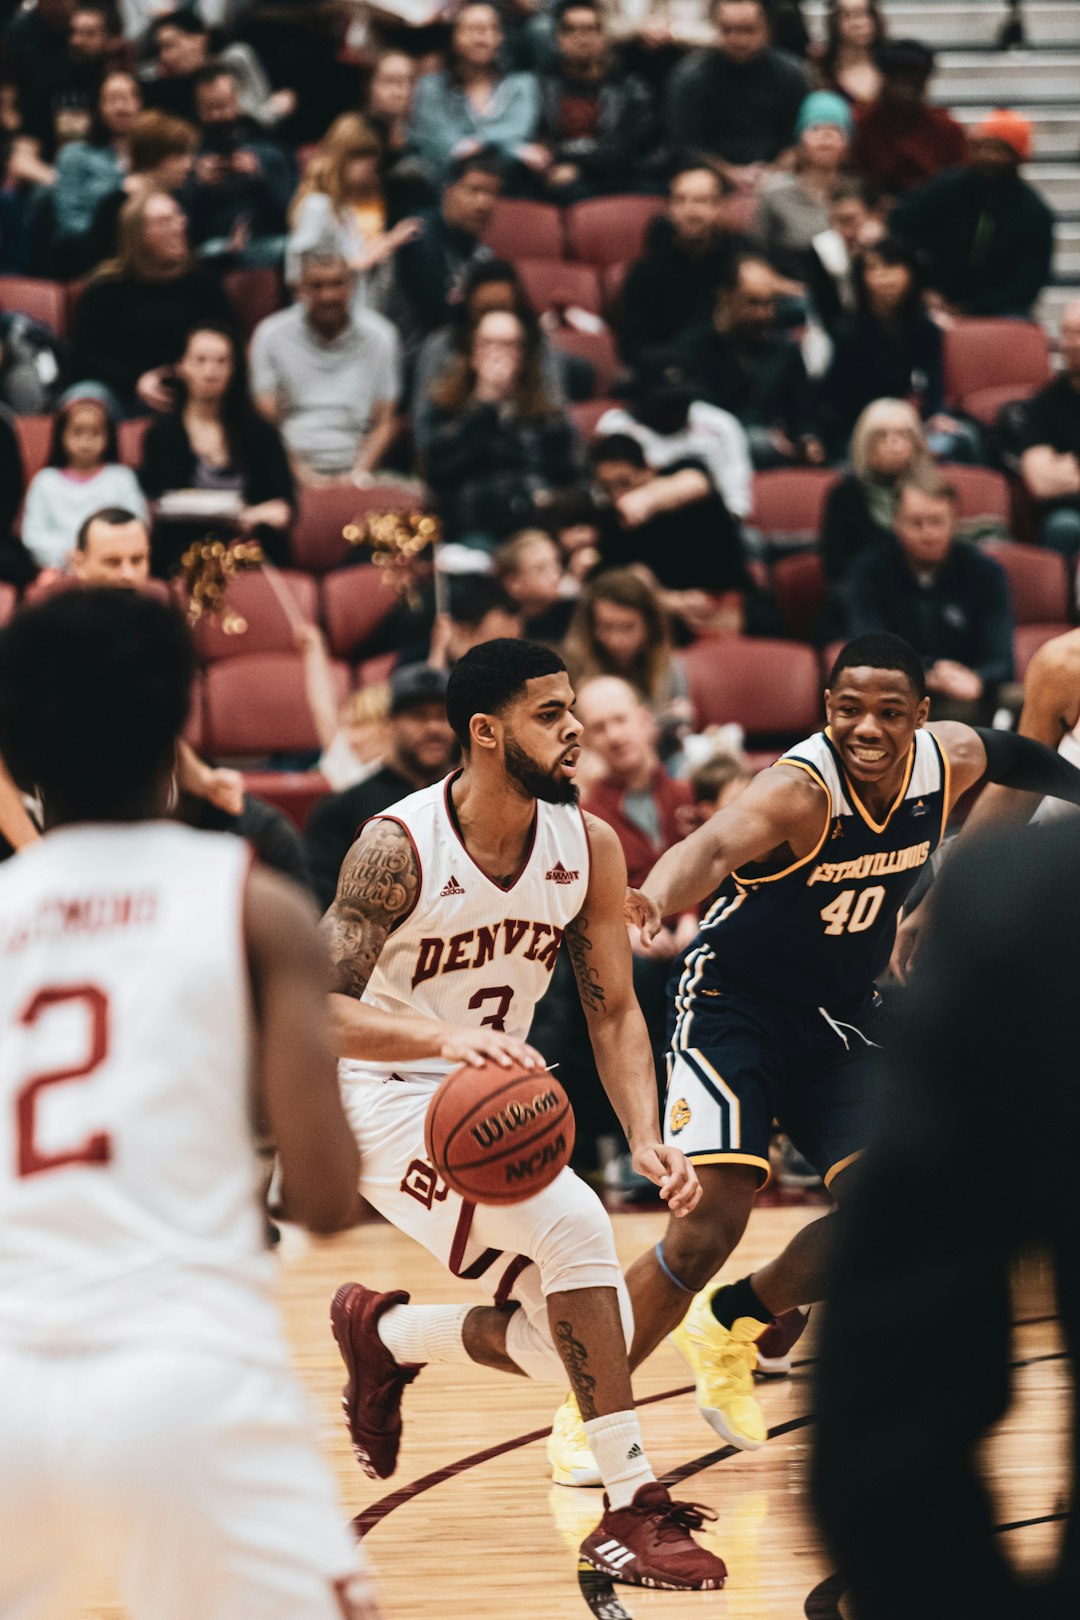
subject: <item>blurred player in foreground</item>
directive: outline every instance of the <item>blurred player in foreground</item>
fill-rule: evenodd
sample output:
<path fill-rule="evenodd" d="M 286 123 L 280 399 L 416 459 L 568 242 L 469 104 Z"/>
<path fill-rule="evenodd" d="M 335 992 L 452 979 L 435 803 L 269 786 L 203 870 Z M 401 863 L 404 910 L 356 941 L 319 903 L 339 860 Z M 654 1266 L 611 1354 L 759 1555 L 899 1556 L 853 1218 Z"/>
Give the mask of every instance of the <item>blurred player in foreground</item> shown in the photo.
<path fill-rule="evenodd" d="M 1080 1613 L 1080 1545 L 1075 1514 L 1066 1526 L 1057 1568 L 1018 1572 L 1009 1564 L 1009 1537 L 994 1532 L 998 1520 L 1016 1517 L 985 1487 L 982 1441 L 1011 1404 L 1011 1273 L 1015 1260 L 1039 1244 L 1054 1265 L 1064 1341 L 1074 1352 L 1062 1365 L 1075 1387 L 1075 1349 L 1080 1333 L 1080 1217 L 1075 1188 L 1080 1099 L 1076 1070 L 1076 987 L 1080 970 L 1080 820 L 1072 816 L 1040 829 L 1001 831 L 962 843 L 935 884 L 935 920 L 920 956 L 917 980 L 902 1009 L 894 1055 L 887 1064 L 892 1090 L 879 1143 L 868 1156 L 840 1235 L 820 1350 L 813 1491 L 818 1516 L 846 1579 L 844 1608 L 866 1620 L 1060 1620 Z M 1030 1513 L 1053 1514 L 1058 1483 L 1040 1476 L 1039 1427 L 1024 1421 L 1024 1500 Z M 1074 1490 L 1080 1452 L 1075 1395 L 1049 1417 L 1065 1429 Z"/>
<path fill-rule="evenodd" d="M 429 1361 L 472 1363 L 542 1379 L 569 1380 L 576 1402 L 565 1404 L 553 1434 L 552 1461 L 570 1484 L 580 1452 L 607 1487 L 604 1516 L 581 1548 L 583 1559 L 615 1580 L 662 1588 L 716 1589 L 727 1575 L 722 1561 L 692 1539 L 709 1512 L 671 1498 L 648 1464 L 634 1407 L 626 1349 L 633 1327 L 609 1218 L 594 1192 L 567 1167 L 545 1190 L 511 1205 L 472 1205 L 450 1190 L 427 1159 L 423 1130 L 428 1104 L 442 1077 L 462 1063 L 491 1065 L 494 1088 L 501 1064 L 543 1065 L 525 1039 L 564 938 L 574 968 L 600 1074 L 631 1147 L 635 1169 L 658 1184 L 677 1225 L 700 1196 L 697 1180 L 680 1149 L 661 1143 L 653 1063 L 645 1023 L 633 993 L 629 939 L 622 915 L 627 869 L 615 832 L 578 808 L 575 779 L 581 730 L 565 665 L 539 643 L 501 638 L 476 647 L 455 665 L 447 689 L 447 715 L 463 749 L 464 766 L 445 781 L 411 795 L 366 824 L 343 865 L 336 898 L 327 916 L 336 970 L 335 1008 L 345 1103 L 364 1158 L 361 1192 L 377 1209 L 461 1277 L 490 1279 L 494 1305 L 412 1305 L 406 1292 L 376 1293 L 355 1282 L 338 1290 L 331 1319 L 349 1373 L 345 1408 L 357 1457 L 370 1474 L 386 1478 L 397 1466 L 403 1389 Z"/>
<path fill-rule="evenodd" d="M 731 805 L 664 855 L 628 904 L 628 916 L 650 938 L 664 917 L 719 892 L 674 982 L 674 1016 L 665 1125 L 666 1140 L 681 1143 L 700 1174 L 704 1194 L 696 1208 L 627 1273 L 635 1317 L 634 1365 L 669 1331 L 694 1370 L 701 1414 L 728 1442 L 749 1450 L 765 1442 L 768 1430 L 752 1390 L 757 1340 L 770 1322 L 797 1306 L 820 1300 L 836 1223 L 830 1214 L 805 1226 L 774 1261 L 733 1284 L 705 1286 L 736 1247 L 768 1169 L 768 1139 L 774 1116 L 839 1201 L 846 1197 L 872 1122 L 872 1054 L 882 1043 L 882 1011 L 874 981 L 889 962 L 899 909 L 940 839 L 955 800 L 983 779 L 1080 803 L 1080 771 L 1029 739 L 952 722 L 927 727 L 930 705 L 919 655 L 895 635 L 868 635 L 846 644 L 834 666 L 824 698 L 829 727 L 790 750 Z"/>
<path fill-rule="evenodd" d="M 190 635 L 177 610 L 129 590 L 69 591 L 19 613 L 0 637 L 0 746 L 17 782 L 42 794 L 46 836 L 0 869 L 0 1617 L 36 1620 L 72 1614 L 99 1573 L 111 1576 L 134 1620 L 376 1620 L 377 1612 L 289 1363 L 257 1194 L 256 1120 L 265 1121 L 279 1149 L 287 1216 L 317 1233 L 342 1230 L 358 1218 L 356 1149 L 341 1107 L 325 1015 L 326 967 L 314 920 L 297 890 L 267 871 L 252 871 L 241 840 L 186 829 L 165 819 L 194 669 Z"/>

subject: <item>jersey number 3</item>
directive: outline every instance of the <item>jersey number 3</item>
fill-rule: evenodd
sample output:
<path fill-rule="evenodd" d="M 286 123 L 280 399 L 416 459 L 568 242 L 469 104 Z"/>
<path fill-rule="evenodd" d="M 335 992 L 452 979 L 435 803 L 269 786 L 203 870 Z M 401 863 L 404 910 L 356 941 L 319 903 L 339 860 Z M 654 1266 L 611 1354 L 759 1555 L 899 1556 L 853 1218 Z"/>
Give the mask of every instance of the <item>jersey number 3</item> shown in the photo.
<path fill-rule="evenodd" d="M 884 886 L 876 885 L 861 891 L 849 889 L 839 894 L 836 899 L 822 909 L 820 913 L 821 919 L 826 923 L 825 935 L 836 937 L 846 933 L 853 934 L 868 930 L 876 920 L 886 893 Z"/>
<path fill-rule="evenodd" d="M 19 1023 L 31 1028 L 52 1009 L 62 1004 L 77 1002 L 85 1007 L 88 1019 L 88 1051 L 85 1061 L 65 1068 L 44 1072 L 28 1079 L 17 1093 L 15 1100 L 17 1131 L 17 1174 L 22 1177 L 77 1164 L 105 1165 L 110 1162 L 112 1150 L 109 1135 L 96 1131 L 76 1146 L 51 1153 L 44 1152 L 35 1141 L 37 1103 L 41 1093 L 50 1086 L 87 1079 L 101 1064 L 107 1055 L 109 1038 L 108 1000 L 100 989 L 91 985 L 44 989 L 36 993 L 21 1013 Z"/>
<path fill-rule="evenodd" d="M 496 1002 L 495 1010 L 480 1020 L 481 1025 L 492 1027 L 499 1031 L 505 1031 L 505 1021 L 514 993 L 513 987 L 501 986 L 480 990 L 471 997 L 467 1005 L 470 1010 L 477 1010 L 488 1001 Z"/>

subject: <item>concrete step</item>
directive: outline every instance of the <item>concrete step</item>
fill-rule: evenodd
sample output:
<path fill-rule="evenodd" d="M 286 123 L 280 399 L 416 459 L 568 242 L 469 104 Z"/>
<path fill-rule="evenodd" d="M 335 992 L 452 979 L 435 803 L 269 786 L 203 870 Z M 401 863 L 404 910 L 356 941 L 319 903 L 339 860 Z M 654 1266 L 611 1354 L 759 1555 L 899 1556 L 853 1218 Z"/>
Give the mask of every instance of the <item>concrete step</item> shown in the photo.
<path fill-rule="evenodd" d="M 890 0 L 884 7 L 891 36 L 918 38 L 937 48 L 970 50 L 994 45 L 1006 12 L 1001 0 L 896 0 Z M 1033 47 L 1054 46 L 1080 46 L 1080 5 L 1064 3 L 1034 3 L 1030 0 L 1025 9 L 1028 44 Z M 822 0 L 811 0 L 802 9 L 815 38 L 823 38 L 826 7 Z"/>
<path fill-rule="evenodd" d="M 1080 220 L 1059 221 L 1056 232 L 1054 262 L 1054 274 L 1057 281 L 1064 284 L 1074 281 L 1080 283 Z"/>
<path fill-rule="evenodd" d="M 943 105 L 958 106 L 986 103 L 1018 105 L 1022 104 L 1055 103 L 1075 106 L 1080 100 L 1080 52 L 1023 50 L 1002 53 L 963 51 L 942 53 L 932 85 L 933 99 Z"/>
<path fill-rule="evenodd" d="M 1033 128 L 1035 159 L 1051 160 L 1065 158 L 1080 162 L 1080 104 L 1076 109 L 1056 108 L 1029 108 L 1025 114 L 1030 117 Z M 955 117 L 966 127 L 974 127 L 994 109 L 992 104 L 955 108 Z"/>
<path fill-rule="evenodd" d="M 1036 162 L 1026 166 L 1024 173 L 1027 180 L 1043 197 L 1052 209 L 1061 214 L 1080 214 L 1080 164 L 1074 163 L 1049 164 Z"/>

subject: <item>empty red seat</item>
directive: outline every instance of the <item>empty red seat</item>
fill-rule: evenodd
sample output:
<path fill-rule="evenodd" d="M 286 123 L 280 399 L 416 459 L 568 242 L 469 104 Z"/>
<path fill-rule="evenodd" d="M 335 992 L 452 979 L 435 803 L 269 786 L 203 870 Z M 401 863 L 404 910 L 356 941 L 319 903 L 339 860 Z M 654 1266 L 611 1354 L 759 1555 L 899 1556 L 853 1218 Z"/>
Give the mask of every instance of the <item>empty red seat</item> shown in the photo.
<path fill-rule="evenodd" d="M 559 259 L 539 258 L 522 258 L 515 261 L 515 266 L 529 302 L 538 315 L 559 307 L 574 306 L 599 315 L 601 309 L 602 295 L 598 271 L 592 266 Z"/>
<path fill-rule="evenodd" d="M 64 336 L 67 330 L 68 308 L 67 292 L 63 283 L 20 276 L 0 276 L 0 311 L 7 313 L 22 313 L 46 325 L 58 336 Z"/>
<path fill-rule="evenodd" d="M 282 602 L 264 572 L 237 574 L 228 584 L 225 599 L 226 613 L 205 618 L 197 623 L 195 635 L 199 656 L 208 662 L 260 653 L 292 653 L 297 651 L 294 630 Z M 314 623 L 317 617 L 317 587 L 313 578 L 305 573 L 290 569 L 279 571 L 278 576 L 305 622 Z M 244 621 L 245 629 L 226 630 L 232 615 Z"/>
<path fill-rule="evenodd" d="M 286 772 L 282 771 L 253 771 L 244 773 L 245 791 L 264 800 L 283 812 L 299 831 L 303 831 L 309 815 L 315 804 L 331 790 L 328 781 L 317 771 Z"/>
<path fill-rule="evenodd" d="M 264 757 L 278 753 L 315 753 L 320 747 L 305 692 L 302 660 L 298 653 L 255 653 L 223 659 L 207 667 L 205 683 L 206 748 L 214 758 Z M 334 664 L 334 678 L 339 700 L 343 699 L 349 687 L 348 672 L 341 664 Z"/>
<path fill-rule="evenodd" d="M 143 444 L 148 429 L 152 421 L 151 417 L 140 417 L 121 422 L 117 426 L 118 445 L 121 463 L 136 470 L 141 465 Z"/>
<path fill-rule="evenodd" d="M 808 638 L 825 605 L 826 597 L 826 581 L 820 554 L 808 550 L 780 558 L 772 567 L 770 581 L 785 633 L 799 640 Z"/>
<path fill-rule="evenodd" d="M 356 683 L 358 687 L 378 686 L 388 682 L 397 660 L 396 652 L 387 652 L 362 661 L 355 669 Z"/>
<path fill-rule="evenodd" d="M 940 469 L 943 476 L 957 491 L 957 515 L 961 520 L 993 519 L 1008 527 L 1011 515 L 1011 498 L 1008 482 L 1002 474 L 988 468 L 955 464 L 943 464 Z"/>
<path fill-rule="evenodd" d="M 838 476 L 829 469 L 795 467 L 755 473 L 752 485 L 752 507 L 748 522 L 765 536 L 785 545 L 817 540 L 820 534 L 826 499 Z"/>
<path fill-rule="evenodd" d="M 818 658 L 812 648 L 790 641 L 746 637 L 708 638 L 692 644 L 682 655 L 688 674 L 697 727 L 736 721 L 744 727 L 749 747 L 788 746 L 820 728 L 822 712 L 822 690 Z"/>
<path fill-rule="evenodd" d="M 627 260 L 601 267 L 602 297 L 602 308 L 606 319 L 613 324 L 617 324 L 616 318 L 620 309 L 623 286 L 630 266 Z"/>
<path fill-rule="evenodd" d="M 511 199 L 500 199 L 496 206 L 492 223 L 485 241 L 495 257 L 514 260 L 522 258 L 561 258 L 565 256 L 562 217 L 559 209 L 551 204 L 535 201 Z"/>
<path fill-rule="evenodd" d="M 962 319 L 942 334 L 945 393 L 949 405 L 991 425 L 1004 404 L 1029 397 L 1051 379 L 1047 333 L 1039 326 L 1027 321 L 999 319 Z"/>
<path fill-rule="evenodd" d="M 26 485 L 45 466 L 48 459 L 53 429 L 53 418 L 49 415 L 27 415 L 13 417 L 23 466 Z"/>
<path fill-rule="evenodd" d="M 382 583 L 381 570 L 370 563 L 330 573 L 323 581 L 321 590 L 324 622 L 326 626 L 329 646 L 334 656 L 354 662 L 362 657 L 364 646 L 395 609 L 399 599 L 394 590 Z"/>
<path fill-rule="evenodd" d="M 234 310 L 238 324 L 245 337 L 249 339 L 258 323 L 282 307 L 282 288 L 280 276 L 276 270 L 266 266 L 244 268 L 232 271 L 223 278 L 224 290 Z"/>
<path fill-rule="evenodd" d="M 354 523 L 361 524 L 369 514 L 385 511 L 412 511 L 422 504 L 418 496 L 403 486 L 380 484 L 360 491 L 347 484 L 316 488 L 299 487 L 297 514 L 292 532 L 290 551 L 297 566 L 315 574 L 323 574 L 339 566 L 355 553 L 355 548 L 344 539 L 344 528 Z"/>
<path fill-rule="evenodd" d="M 205 697 L 203 676 L 201 671 L 196 671 L 195 679 L 193 683 L 189 713 L 183 733 L 184 738 L 195 752 L 201 756 L 205 750 Z"/>
<path fill-rule="evenodd" d="M 650 221 L 665 210 L 664 198 L 635 195 L 624 195 L 583 201 L 568 208 L 565 215 L 566 237 L 569 257 L 600 266 L 607 266 L 640 257 Z"/>
<path fill-rule="evenodd" d="M 1021 681 L 1025 678 L 1028 667 L 1039 648 L 1048 641 L 1071 630 L 1073 626 L 1064 622 L 1058 623 L 1039 623 L 1019 625 L 1014 630 L 1014 662 L 1016 679 Z"/>
<path fill-rule="evenodd" d="M 585 360 L 594 368 L 594 392 L 603 395 L 613 392 L 613 384 L 623 370 L 611 331 L 606 327 L 596 332 L 587 332 L 568 326 L 561 326 L 549 334 L 551 342 L 564 352 Z"/>
<path fill-rule="evenodd" d="M 1069 616 L 1069 588 L 1068 569 L 1064 558 L 1059 552 L 1007 541 L 993 541 L 985 546 L 985 552 L 1001 564 L 1007 575 L 1014 620 L 1017 625 L 1064 623 Z"/>

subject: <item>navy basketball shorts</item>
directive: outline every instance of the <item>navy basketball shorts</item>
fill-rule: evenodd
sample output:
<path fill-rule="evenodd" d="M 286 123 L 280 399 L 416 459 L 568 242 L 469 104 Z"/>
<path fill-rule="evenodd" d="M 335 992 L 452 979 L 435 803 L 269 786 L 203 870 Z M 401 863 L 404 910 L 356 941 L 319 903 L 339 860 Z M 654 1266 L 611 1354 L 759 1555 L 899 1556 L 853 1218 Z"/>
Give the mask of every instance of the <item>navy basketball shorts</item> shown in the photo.
<path fill-rule="evenodd" d="M 712 973 L 684 1005 L 676 1024 L 673 1011 L 664 1122 L 664 1142 L 680 1148 L 694 1164 L 731 1163 L 757 1166 L 763 1186 L 770 1175 L 768 1148 L 774 1119 L 827 1185 L 861 1154 L 868 1142 L 879 1095 L 879 1057 L 886 1015 L 876 989 L 857 1002 L 826 1009 L 757 995 L 729 984 Z"/>

